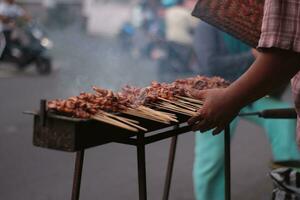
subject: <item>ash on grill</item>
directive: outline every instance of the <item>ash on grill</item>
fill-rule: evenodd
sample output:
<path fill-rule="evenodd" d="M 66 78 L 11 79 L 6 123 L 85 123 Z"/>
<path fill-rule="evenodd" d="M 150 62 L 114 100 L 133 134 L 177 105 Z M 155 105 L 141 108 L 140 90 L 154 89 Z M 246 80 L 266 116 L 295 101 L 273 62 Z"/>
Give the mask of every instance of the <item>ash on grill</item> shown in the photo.
<path fill-rule="evenodd" d="M 197 76 L 185 79 L 179 79 L 171 83 L 160 83 L 153 81 L 150 86 L 143 88 L 128 86 L 123 87 L 121 91 L 117 92 L 93 86 L 93 93 L 84 92 L 77 96 L 74 96 L 64 100 L 53 100 L 48 102 L 48 110 L 53 111 L 60 114 L 77 118 L 93 119 L 136 132 L 140 130 L 146 131 L 148 130 L 140 126 L 138 121 L 116 115 L 117 112 L 163 123 L 168 124 L 172 122 L 177 122 L 176 113 L 192 116 L 201 108 L 202 102 L 191 97 L 189 92 L 192 87 L 201 90 L 215 88 L 225 88 L 230 84 L 223 79 L 218 77 L 214 77 L 210 78 L 202 76 Z"/>

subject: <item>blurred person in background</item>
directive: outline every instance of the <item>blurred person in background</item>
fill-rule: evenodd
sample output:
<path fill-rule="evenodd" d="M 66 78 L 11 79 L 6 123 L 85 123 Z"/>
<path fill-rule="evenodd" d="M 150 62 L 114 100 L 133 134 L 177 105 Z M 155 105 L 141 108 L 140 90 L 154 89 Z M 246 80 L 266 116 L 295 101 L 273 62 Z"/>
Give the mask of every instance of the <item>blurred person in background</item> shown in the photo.
<path fill-rule="evenodd" d="M 183 46 L 191 48 L 192 47 L 193 35 L 193 31 L 197 23 L 197 19 L 196 21 L 195 18 L 191 16 L 191 11 L 192 7 L 190 3 L 191 0 L 178 0 L 173 4 L 175 5 L 170 5 L 166 8 L 165 12 L 166 40 L 175 44 L 179 46 Z"/>
<path fill-rule="evenodd" d="M 12 35 L 12 31 L 15 26 L 16 20 L 21 19 L 25 20 L 26 21 L 30 20 L 30 16 L 26 13 L 26 11 L 15 3 L 15 0 L 4 0 L 0 2 L 0 30 L 2 34 L 1 41 L 0 40 L 1 45 L 0 54 L 1 55 L 4 50 L 6 45 L 11 42 L 14 38 Z"/>
<path fill-rule="evenodd" d="M 164 30 L 163 19 L 160 13 L 161 8 L 156 2 L 147 0 L 140 0 L 133 6 L 130 19 L 123 24 L 120 30 L 119 34 L 119 38 L 121 42 L 123 48 L 128 49 L 129 47 L 131 54 L 135 57 L 144 57 L 148 58 L 151 57 L 151 52 L 162 39 L 164 36 Z"/>
<path fill-rule="evenodd" d="M 189 70 L 190 63 L 193 53 L 192 43 L 193 39 L 193 35 L 194 29 L 197 23 L 197 20 L 191 16 L 191 11 L 194 5 L 195 1 L 193 0 L 178 0 L 174 1 L 166 0 L 162 2 L 167 7 L 165 10 L 165 39 L 168 44 L 169 52 L 169 56 L 171 60 L 173 57 L 180 61 L 180 67 L 185 69 Z"/>
<path fill-rule="evenodd" d="M 207 76 L 219 76 L 230 81 L 234 81 L 240 77 L 251 65 L 255 59 L 254 55 L 256 52 L 249 47 L 238 40 L 223 32 L 201 21 L 195 30 L 194 41 L 194 46 L 199 65 L 200 74 Z M 224 200 L 224 138 L 222 135 L 214 136 L 211 134 L 196 132 L 194 171 L 193 171 L 195 195 L 197 200 Z M 250 121 L 263 128 L 267 135 L 268 140 L 271 145 L 273 157 L 273 161 L 279 161 L 300 160 L 300 154 L 295 140 L 296 126 L 296 120 L 280 119 L 273 120 L 271 119 L 264 119 L 256 117 L 243 117 Z M 281 101 L 276 93 L 275 97 L 265 97 L 245 107 L 240 111 L 246 113 L 260 111 L 264 109 L 286 108 L 292 106 Z M 231 125 L 231 130 L 232 137 L 238 120 L 236 118 Z"/>

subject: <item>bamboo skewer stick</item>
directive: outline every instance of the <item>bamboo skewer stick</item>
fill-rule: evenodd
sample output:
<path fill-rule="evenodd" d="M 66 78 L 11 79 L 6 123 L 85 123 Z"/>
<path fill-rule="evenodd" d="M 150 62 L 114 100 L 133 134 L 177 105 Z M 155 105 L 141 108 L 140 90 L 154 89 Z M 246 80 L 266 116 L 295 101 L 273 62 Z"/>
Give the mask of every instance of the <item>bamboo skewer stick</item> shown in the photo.
<path fill-rule="evenodd" d="M 118 121 L 105 116 L 97 115 L 99 116 L 92 116 L 92 119 L 103 122 L 109 124 L 125 129 L 135 132 L 138 132 L 138 129 L 132 127 Z"/>
<path fill-rule="evenodd" d="M 129 121 L 125 120 L 121 118 L 116 118 L 120 121 L 126 123 L 126 124 L 134 127 L 139 129 L 143 131 L 149 131 L 147 129 L 136 124 Z"/>
<path fill-rule="evenodd" d="M 166 99 L 158 97 L 158 99 L 159 99 L 166 102 L 177 105 L 192 111 L 196 111 L 196 109 L 189 106 L 183 104 L 179 102 L 173 101 Z"/>
<path fill-rule="evenodd" d="M 172 109 L 173 112 L 176 112 L 177 111 L 181 113 L 182 115 L 183 113 L 190 116 L 192 115 L 194 115 L 197 113 L 193 111 L 192 111 L 182 108 L 175 106 L 175 105 L 164 102 L 160 104 L 157 104 L 161 107 L 159 108 L 167 108 Z"/>
<path fill-rule="evenodd" d="M 117 116 L 107 112 L 101 111 L 100 113 L 108 116 L 119 120 L 122 121 L 127 121 L 132 123 L 139 124 L 139 121 L 134 120 L 119 116 Z"/>
<path fill-rule="evenodd" d="M 123 123 L 114 119 L 112 119 L 106 116 L 99 116 L 98 114 L 97 118 L 100 118 L 98 117 L 105 119 L 105 120 L 113 122 L 115 124 L 120 126 L 121 127 L 125 127 L 123 128 L 127 127 L 129 131 L 130 130 L 137 132 L 139 131 L 137 129 Z"/>
<path fill-rule="evenodd" d="M 164 102 L 160 104 L 163 106 L 170 107 L 175 109 L 178 110 L 189 113 L 197 113 L 195 111 L 187 110 L 189 109 L 182 108 L 175 105 Z"/>
<path fill-rule="evenodd" d="M 156 116 L 160 118 L 176 122 L 177 122 L 179 121 L 171 117 L 170 116 L 163 113 L 159 111 L 154 110 L 150 108 L 144 106 L 140 106 L 139 108 L 146 111 L 147 112 L 151 113 Z"/>
<path fill-rule="evenodd" d="M 169 116 L 173 118 L 174 119 L 176 119 L 177 115 L 176 117 L 176 114 L 162 111 L 160 109 L 159 113 L 160 112 Z"/>
<path fill-rule="evenodd" d="M 187 97 L 179 96 L 180 95 L 175 95 L 175 97 L 182 99 L 187 100 L 194 103 L 201 104 L 202 106 L 203 102 L 203 101 L 191 98 Z"/>
<path fill-rule="evenodd" d="M 197 109 L 201 108 L 201 105 L 199 104 L 193 103 L 179 99 L 175 99 L 178 101 L 185 104 L 192 106 Z"/>
<path fill-rule="evenodd" d="M 154 121 L 167 124 L 171 124 L 169 123 L 171 122 L 163 121 L 160 119 L 154 118 L 153 116 L 145 115 L 145 114 L 132 109 L 133 110 L 129 109 L 125 111 L 122 111 L 122 113 L 138 117 Z"/>
<path fill-rule="evenodd" d="M 144 114 L 144 115 L 152 117 L 158 120 L 159 121 L 164 122 L 168 124 L 170 124 L 171 121 L 170 120 L 160 116 L 155 115 L 154 113 L 151 113 L 141 110 L 138 111 Z"/>
<path fill-rule="evenodd" d="M 141 130 L 145 131 L 145 132 L 149 130 L 145 128 L 133 123 L 129 122 L 124 122 L 127 123 L 129 125 L 130 125 Z"/>
<path fill-rule="evenodd" d="M 126 124 L 139 129 L 144 131 L 148 131 L 147 129 L 138 125 L 127 120 L 127 118 L 125 118 L 117 116 L 107 113 L 103 114 L 106 115 L 108 114 L 108 116 L 112 116 L 111 117 L 116 119 Z M 96 117 L 100 115 L 95 115 Z M 100 116 L 101 118 L 101 115 Z"/>
<path fill-rule="evenodd" d="M 186 113 L 186 111 L 189 112 L 191 111 L 175 106 L 175 105 L 164 102 L 160 102 L 162 103 L 153 103 L 151 104 L 157 108 L 163 109 L 167 110 L 164 108 L 168 108 L 172 109 L 173 112 L 178 111 L 180 111 L 180 113 Z"/>
<path fill-rule="evenodd" d="M 174 112 L 172 113 L 155 110 L 149 107 L 143 105 L 136 108 L 129 108 L 120 112 L 122 113 L 150 120 L 155 121 L 162 123 L 169 124 L 172 122 L 179 122 L 177 118 L 175 113 L 177 113 L 189 116 L 194 116 L 198 113 L 196 112 L 201 106 L 201 101 L 186 97 L 178 96 L 176 97 L 179 98 L 174 101 L 162 98 L 157 98 L 163 102 L 159 103 L 155 103 L 149 104 L 155 107 L 161 109 Z M 140 123 L 136 120 L 129 119 L 125 117 L 117 116 L 107 112 L 103 111 L 98 111 L 100 112 L 92 117 L 93 119 L 107 123 L 136 132 L 140 129 L 140 130 L 147 131 L 147 129 L 141 126 L 136 125 Z"/>
<path fill-rule="evenodd" d="M 195 116 L 193 114 L 178 110 L 177 110 L 173 108 L 163 106 L 159 106 L 159 104 L 157 107 L 162 109 L 171 111 L 177 113 L 189 116 Z"/>

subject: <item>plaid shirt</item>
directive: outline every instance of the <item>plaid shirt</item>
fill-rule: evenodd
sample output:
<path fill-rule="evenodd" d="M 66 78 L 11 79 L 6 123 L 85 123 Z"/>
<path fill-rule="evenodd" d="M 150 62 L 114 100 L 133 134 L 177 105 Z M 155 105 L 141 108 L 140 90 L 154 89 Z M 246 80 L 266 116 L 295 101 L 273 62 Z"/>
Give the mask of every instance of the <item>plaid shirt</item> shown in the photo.
<path fill-rule="evenodd" d="M 260 40 L 258 46 L 260 48 L 268 48 L 272 47 L 289 50 L 295 51 L 300 53 L 300 0 L 266 0 L 264 8 L 264 16 L 262 26 L 262 31 Z M 298 114 L 297 133 L 297 137 L 298 145 L 300 146 L 300 88 L 300 72 L 298 72 L 292 80 L 292 90 L 295 101 L 295 106 Z"/>

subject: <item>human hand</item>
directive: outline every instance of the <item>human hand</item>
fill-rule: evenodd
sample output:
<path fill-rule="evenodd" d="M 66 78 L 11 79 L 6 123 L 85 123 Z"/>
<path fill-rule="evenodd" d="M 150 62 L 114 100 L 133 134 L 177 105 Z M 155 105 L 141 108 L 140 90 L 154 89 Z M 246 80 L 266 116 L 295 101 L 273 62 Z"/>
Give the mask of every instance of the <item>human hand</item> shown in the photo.
<path fill-rule="evenodd" d="M 198 111 L 198 115 L 193 117 L 188 120 L 188 124 L 192 126 L 192 130 L 195 131 L 199 130 L 202 132 L 204 132 L 214 128 L 213 135 L 217 135 L 223 130 L 224 130 L 226 125 L 230 123 L 238 113 L 241 108 L 237 102 L 230 98 L 226 89 L 198 90 L 192 89 L 190 92 L 193 97 L 199 99 L 204 100 L 203 107 Z"/>

